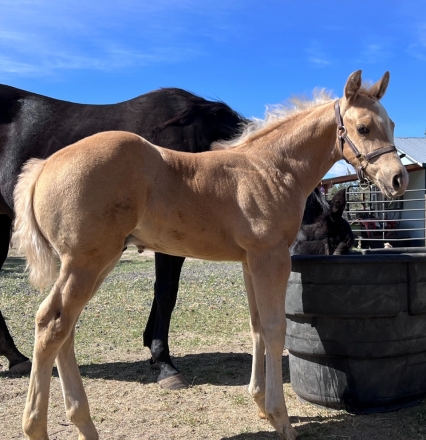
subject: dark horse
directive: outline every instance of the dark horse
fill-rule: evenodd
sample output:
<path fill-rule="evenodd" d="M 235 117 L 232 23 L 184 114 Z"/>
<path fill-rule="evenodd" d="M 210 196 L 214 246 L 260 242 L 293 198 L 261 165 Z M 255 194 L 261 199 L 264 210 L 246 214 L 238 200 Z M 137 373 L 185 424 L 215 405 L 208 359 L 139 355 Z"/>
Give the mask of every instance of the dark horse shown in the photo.
<path fill-rule="evenodd" d="M 6 86 L 0 87 L 0 268 L 7 257 L 10 239 L 11 223 L 14 216 L 12 193 L 22 165 L 30 157 L 45 158 L 65 146 L 94 133 L 107 130 L 125 130 L 137 133 L 157 145 L 194 153 L 209 150 L 211 144 L 220 139 L 229 139 L 235 136 L 247 121 L 222 102 L 209 101 L 180 89 L 161 89 L 119 104 L 105 105 L 85 105 L 56 100 Z M 156 277 L 152 307 L 143 337 L 144 346 L 151 348 L 153 366 L 160 368 L 159 382 L 163 387 L 176 388 L 186 386 L 185 380 L 173 364 L 169 354 L 168 335 L 171 317 L 176 301 L 181 269 L 185 258 L 155 253 Z M 325 246 L 318 248 L 318 243 L 347 241 L 346 235 L 341 233 L 339 227 L 345 224 L 341 217 L 344 206 L 340 212 L 340 220 L 332 222 L 328 206 L 317 193 L 313 194 L 308 198 L 302 227 L 294 253 L 328 253 Z M 16 348 L 0 311 L 0 354 L 8 358 L 10 371 L 24 373 L 30 369 L 32 363 Z M 314 235 L 307 231 L 315 231 Z"/>
<path fill-rule="evenodd" d="M 46 158 L 61 148 L 98 132 L 109 130 L 125 130 L 138 134 L 153 143 L 168 148 L 195 153 L 208 150 L 214 141 L 233 138 L 247 121 L 225 104 L 218 101 L 209 101 L 183 90 L 174 88 L 164 88 L 121 103 L 108 105 L 86 105 L 57 100 L 4 85 L 0 85 L 0 268 L 8 255 L 12 221 L 14 217 L 13 191 L 22 166 L 29 158 Z M 151 348 L 152 355 L 161 369 L 159 381 L 179 374 L 170 358 L 168 344 L 169 323 L 176 299 L 180 274 L 184 258 L 155 253 L 156 272 L 155 295 L 150 315 L 144 335 L 144 345 Z M 31 363 L 15 346 L 0 312 L 0 354 L 8 358 L 10 371 L 24 373 L 31 369 Z"/>
<path fill-rule="evenodd" d="M 301 227 L 294 242 L 290 248 L 291 255 L 341 255 L 349 253 L 350 250 L 354 243 L 354 235 L 348 222 L 343 216 L 346 203 L 346 190 L 342 189 L 337 192 L 328 204 L 317 188 L 309 196 L 307 200 Z"/>

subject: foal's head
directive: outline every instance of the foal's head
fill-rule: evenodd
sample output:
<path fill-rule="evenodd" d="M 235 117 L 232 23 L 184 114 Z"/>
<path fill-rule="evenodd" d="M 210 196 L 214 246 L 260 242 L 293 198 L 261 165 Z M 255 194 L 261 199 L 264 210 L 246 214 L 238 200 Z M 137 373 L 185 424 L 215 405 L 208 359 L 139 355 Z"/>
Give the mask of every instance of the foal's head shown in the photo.
<path fill-rule="evenodd" d="M 370 87 L 361 87 L 361 70 L 350 75 L 344 90 L 344 97 L 339 100 L 341 120 L 338 132 L 343 141 L 341 145 L 344 157 L 355 166 L 360 177 L 371 179 L 387 197 L 392 198 L 403 194 L 408 184 L 408 174 L 401 162 L 394 145 L 394 124 L 379 101 L 384 95 L 389 83 L 389 72 L 385 73 L 381 80 Z M 336 111 L 337 120 L 339 111 L 337 106 Z"/>

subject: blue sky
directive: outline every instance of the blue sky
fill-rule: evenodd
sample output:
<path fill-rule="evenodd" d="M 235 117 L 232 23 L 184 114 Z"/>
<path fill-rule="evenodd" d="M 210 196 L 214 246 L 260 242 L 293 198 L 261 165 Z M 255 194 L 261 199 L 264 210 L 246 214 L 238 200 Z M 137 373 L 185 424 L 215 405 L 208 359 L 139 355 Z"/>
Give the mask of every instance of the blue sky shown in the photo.
<path fill-rule="evenodd" d="M 396 124 L 395 136 L 423 137 L 426 127 L 426 1 L 368 0 L 347 1 L 285 0 L 113 0 L 102 2 L 76 0 L 68 2 L 48 0 L 0 0 L 0 83 L 69 101 L 100 104 L 119 102 L 158 88 L 171 86 L 184 88 L 207 98 L 220 99 L 247 117 L 263 117 L 266 105 L 281 103 L 293 95 L 310 95 L 315 87 L 326 88 L 340 97 L 347 78 L 351 72 L 362 68 L 364 80 L 377 81 L 387 69 L 391 74 L 390 86 L 382 102 Z M 328 176 L 345 169 L 347 165 L 337 165 Z"/>

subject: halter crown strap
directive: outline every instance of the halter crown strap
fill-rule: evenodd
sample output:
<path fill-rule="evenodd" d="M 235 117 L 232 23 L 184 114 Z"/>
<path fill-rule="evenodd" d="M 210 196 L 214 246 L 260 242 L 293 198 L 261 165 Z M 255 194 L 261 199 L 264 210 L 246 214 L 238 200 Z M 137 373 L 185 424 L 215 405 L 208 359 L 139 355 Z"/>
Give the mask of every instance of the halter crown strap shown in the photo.
<path fill-rule="evenodd" d="M 359 165 L 355 167 L 358 177 L 360 181 L 366 180 L 364 169 L 365 170 L 367 166 L 369 161 L 373 158 L 384 154 L 397 151 L 395 145 L 392 145 L 385 147 L 380 148 L 364 155 L 360 152 L 350 138 L 348 137 L 346 127 L 344 126 L 342 117 L 340 111 L 339 102 L 337 99 L 334 106 L 338 130 L 338 137 L 343 158 L 349 163 L 350 163 L 346 158 L 343 151 L 344 147 L 344 143 L 346 142 L 358 160 L 363 160 L 368 163 L 365 165 Z"/>

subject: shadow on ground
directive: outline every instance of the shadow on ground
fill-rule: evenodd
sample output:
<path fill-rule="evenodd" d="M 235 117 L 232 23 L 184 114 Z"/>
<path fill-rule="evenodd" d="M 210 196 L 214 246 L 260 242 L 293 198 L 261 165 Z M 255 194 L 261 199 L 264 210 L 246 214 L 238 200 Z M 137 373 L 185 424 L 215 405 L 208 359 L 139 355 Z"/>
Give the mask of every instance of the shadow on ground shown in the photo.
<path fill-rule="evenodd" d="M 23 272 L 26 264 L 26 260 L 24 258 L 18 257 L 12 257 L 8 256 L 1 269 L 1 270 L 0 274 L 10 276 L 14 274 L 15 273 L 21 275 L 22 275 Z"/>
<path fill-rule="evenodd" d="M 314 417 L 290 417 L 290 421 L 296 428 L 299 434 L 298 439 L 321 440 L 413 440 L 424 440 L 426 437 L 426 429 L 423 423 L 418 420 L 418 413 L 424 413 L 424 404 L 417 407 L 384 414 L 355 415 L 344 412 L 340 412 L 330 411 L 327 417 L 320 416 Z M 276 432 L 266 431 L 260 431 L 255 433 L 244 433 L 228 437 L 222 437 L 222 440 L 278 440 L 278 436 Z"/>
<path fill-rule="evenodd" d="M 235 386 L 248 385 L 250 378 L 252 356 L 245 353 L 221 353 L 209 353 L 191 354 L 175 359 L 178 367 L 190 384 L 195 385 L 208 384 L 220 386 Z M 151 369 L 148 361 L 142 361 L 140 362 L 118 362 L 84 365 L 80 365 L 80 371 L 82 376 L 92 379 L 98 379 L 146 383 L 155 383 L 159 372 Z M 283 357 L 283 383 L 289 382 L 289 374 L 288 357 Z M 56 377 L 57 373 L 55 368 L 54 374 Z M 0 376 L 6 374 L 1 372 Z"/>

